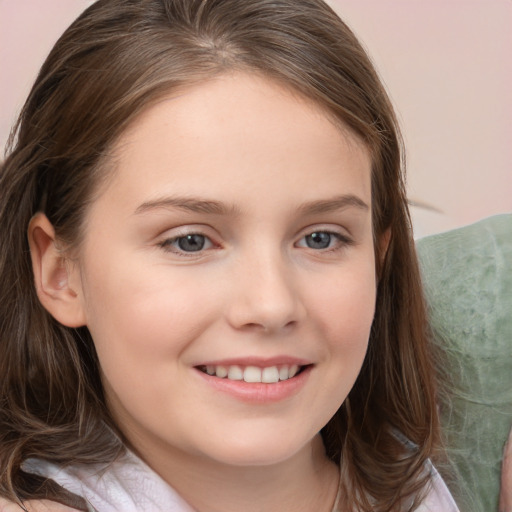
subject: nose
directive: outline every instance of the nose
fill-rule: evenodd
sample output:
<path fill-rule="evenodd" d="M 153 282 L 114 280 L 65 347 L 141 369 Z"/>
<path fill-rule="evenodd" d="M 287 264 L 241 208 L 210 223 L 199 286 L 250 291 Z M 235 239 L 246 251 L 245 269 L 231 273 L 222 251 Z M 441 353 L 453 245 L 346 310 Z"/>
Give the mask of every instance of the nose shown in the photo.
<path fill-rule="evenodd" d="M 232 291 L 231 300 L 226 312 L 228 320 L 232 327 L 238 330 L 246 330 L 259 331 L 265 333 L 274 333 L 291 328 L 302 320 L 305 314 L 305 309 L 292 263 L 284 255 L 276 253 L 258 253 L 241 259 L 232 275 L 231 287 Z"/>

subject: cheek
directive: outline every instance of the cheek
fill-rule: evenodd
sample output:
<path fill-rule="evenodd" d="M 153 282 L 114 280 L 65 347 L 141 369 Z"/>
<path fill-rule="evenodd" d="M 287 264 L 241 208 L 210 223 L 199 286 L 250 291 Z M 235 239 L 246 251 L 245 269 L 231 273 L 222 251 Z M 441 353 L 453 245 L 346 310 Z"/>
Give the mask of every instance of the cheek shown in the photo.
<path fill-rule="evenodd" d="M 309 312 L 314 320 L 314 338 L 323 341 L 319 369 L 322 390 L 308 405 L 308 417 L 316 422 L 311 424 L 313 429 L 325 426 L 346 399 L 358 376 L 366 354 L 370 332 L 375 310 L 376 288 L 373 265 L 352 265 L 325 278 L 323 290 L 320 286 L 311 287 Z"/>
<path fill-rule="evenodd" d="M 119 267 L 115 273 L 110 273 L 109 277 L 99 281 L 102 285 L 89 289 L 90 301 L 94 306 L 89 309 L 88 325 L 98 354 L 105 391 L 110 407 L 119 423 L 130 429 L 134 417 L 151 430 L 159 429 L 159 419 L 154 417 L 154 410 L 161 410 L 164 416 L 165 403 L 187 410 L 187 396 L 183 391 L 182 383 L 186 381 L 188 370 L 183 355 L 215 320 L 220 301 L 206 293 L 201 293 L 200 284 L 162 270 L 152 271 L 148 269 L 133 274 Z"/>
<path fill-rule="evenodd" d="M 349 271 L 332 276 L 322 292 L 318 289 L 315 293 L 314 307 L 316 311 L 316 317 L 320 319 L 320 324 L 330 343 L 332 350 L 353 350 L 357 353 L 365 352 L 375 311 L 376 291 L 375 275 L 373 266 L 367 265 L 360 268 L 354 268 Z"/>
<path fill-rule="evenodd" d="M 91 272 L 87 292 L 87 324 L 95 343 L 102 369 L 105 374 L 127 372 L 143 374 L 157 361 L 168 361 L 168 365 L 174 365 L 177 361 L 176 357 L 204 331 L 205 327 L 215 320 L 219 303 L 209 290 L 201 290 L 201 283 L 176 274 L 165 268 L 145 268 L 139 265 L 136 273 L 131 270 L 135 265 L 125 264 L 107 272 Z"/>

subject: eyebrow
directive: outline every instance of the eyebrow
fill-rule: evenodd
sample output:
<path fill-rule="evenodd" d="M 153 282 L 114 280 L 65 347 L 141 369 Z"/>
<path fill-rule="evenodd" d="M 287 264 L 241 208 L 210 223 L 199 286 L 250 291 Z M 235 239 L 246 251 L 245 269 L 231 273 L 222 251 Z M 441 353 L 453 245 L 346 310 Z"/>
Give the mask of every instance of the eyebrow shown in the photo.
<path fill-rule="evenodd" d="M 143 203 L 136 209 L 135 214 L 139 214 L 144 213 L 150 210 L 159 209 L 170 209 L 175 208 L 196 213 L 200 213 L 220 215 L 234 214 L 238 214 L 239 212 L 238 208 L 234 205 L 230 206 L 218 201 L 206 199 L 190 197 L 165 197 Z"/>
<path fill-rule="evenodd" d="M 214 200 L 190 197 L 165 197 L 145 202 L 135 209 L 135 214 L 141 214 L 154 209 L 171 209 L 175 208 L 196 213 L 220 215 L 240 215 L 240 209 L 234 205 L 230 205 Z M 329 199 L 312 201 L 301 204 L 297 210 L 304 215 L 315 215 L 337 211 L 352 208 L 368 211 L 369 207 L 364 201 L 357 196 L 352 194 L 347 194 Z"/>
<path fill-rule="evenodd" d="M 369 211 L 369 205 L 356 195 L 350 194 L 345 194 L 347 195 L 338 196 L 331 199 L 321 200 L 304 203 L 299 207 L 299 211 L 305 215 L 314 215 L 333 212 L 346 209 L 347 208 L 355 208 L 364 211 Z"/>

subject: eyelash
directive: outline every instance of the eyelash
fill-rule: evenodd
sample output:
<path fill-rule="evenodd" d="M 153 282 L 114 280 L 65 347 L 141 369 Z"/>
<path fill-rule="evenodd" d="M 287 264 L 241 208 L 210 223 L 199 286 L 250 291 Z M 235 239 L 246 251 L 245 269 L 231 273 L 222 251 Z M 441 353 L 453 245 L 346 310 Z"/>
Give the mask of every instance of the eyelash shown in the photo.
<path fill-rule="evenodd" d="M 181 234 L 161 241 L 157 245 L 165 251 L 173 253 L 181 257 L 196 257 L 202 254 L 207 250 L 216 248 L 216 244 L 212 241 L 210 237 L 199 232 L 190 232 Z M 308 246 L 294 244 L 294 246 L 308 248 L 316 252 L 336 252 L 350 246 L 354 245 L 354 241 L 346 235 L 333 231 L 319 229 L 310 232 L 300 238 L 299 242 L 314 235 L 329 235 L 329 245 L 334 237 L 337 242 L 334 247 L 329 247 L 316 249 Z M 187 251 L 175 246 L 179 241 L 194 236 L 199 236 L 203 238 L 210 247 L 202 247 L 196 251 Z"/>

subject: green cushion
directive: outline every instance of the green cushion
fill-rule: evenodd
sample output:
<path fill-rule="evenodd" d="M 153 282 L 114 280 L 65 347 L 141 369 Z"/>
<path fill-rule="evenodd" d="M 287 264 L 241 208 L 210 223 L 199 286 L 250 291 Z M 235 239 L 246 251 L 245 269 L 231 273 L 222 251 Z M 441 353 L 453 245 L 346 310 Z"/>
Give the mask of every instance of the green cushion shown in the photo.
<path fill-rule="evenodd" d="M 432 325 L 436 341 L 442 345 L 449 379 L 448 396 L 450 400 L 443 404 L 441 412 L 449 454 L 460 488 L 452 488 L 461 509 L 473 512 L 497 511 L 502 450 L 512 423 L 512 214 L 506 214 L 489 218 L 472 225 L 419 240 L 417 244 Z"/>

